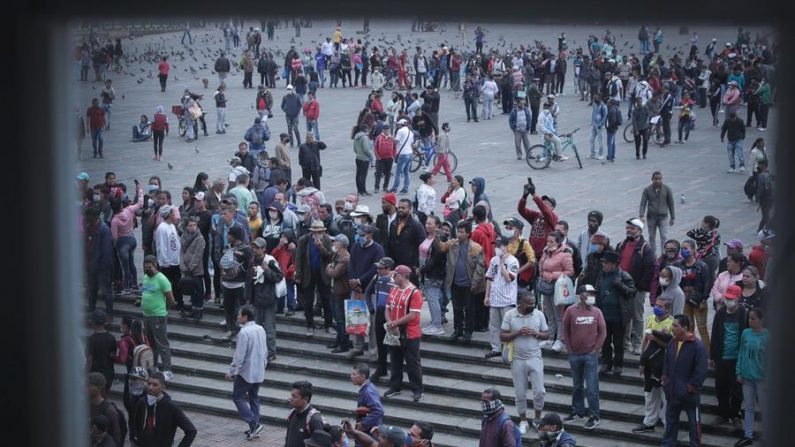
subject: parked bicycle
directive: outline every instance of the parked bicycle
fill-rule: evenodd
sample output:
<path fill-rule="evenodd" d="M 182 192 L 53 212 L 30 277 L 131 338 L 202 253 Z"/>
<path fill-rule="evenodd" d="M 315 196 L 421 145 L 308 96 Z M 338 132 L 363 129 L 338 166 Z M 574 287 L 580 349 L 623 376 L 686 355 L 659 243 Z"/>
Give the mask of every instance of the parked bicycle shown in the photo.
<path fill-rule="evenodd" d="M 187 125 L 183 109 L 181 105 L 172 105 L 172 110 L 171 108 L 172 113 L 176 115 L 178 120 L 178 131 L 180 137 L 185 137 L 187 130 Z"/>
<path fill-rule="evenodd" d="M 410 166 L 410 171 L 415 172 L 424 166 L 426 170 L 431 168 L 436 165 L 438 159 L 438 155 L 436 152 L 437 144 L 433 144 L 429 146 L 422 146 L 417 149 L 413 149 L 412 159 Z M 450 150 L 447 155 L 451 170 L 453 173 L 457 169 L 458 163 L 457 155 Z"/>
<path fill-rule="evenodd" d="M 664 135 L 661 118 L 658 114 L 650 119 L 650 123 L 652 126 L 650 132 L 650 139 L 657 144 L 662 144 L 664 141 Z M 634 143 L 634 127 L 631 121 L 625 126 L 623 134 L 624 140 L 628 143 Z"/>
<path fill-rule="evenodd" d="M 526 162 L 531 168 L 539 170 L 547 168 L 550 164 L 552 160 L 558 158 L 554 151 L 554 143 L 545 140 L 543 144 L 537 144 L 530 147 L 527 153 Z M 571 148 L 581 169 L 583 168 L 577 148 L 572 135 L 580 129 L 578 128 L 567 134 L 560 135 L 561 139 L 561 153 L 565 153 L 568 148 Z"/>

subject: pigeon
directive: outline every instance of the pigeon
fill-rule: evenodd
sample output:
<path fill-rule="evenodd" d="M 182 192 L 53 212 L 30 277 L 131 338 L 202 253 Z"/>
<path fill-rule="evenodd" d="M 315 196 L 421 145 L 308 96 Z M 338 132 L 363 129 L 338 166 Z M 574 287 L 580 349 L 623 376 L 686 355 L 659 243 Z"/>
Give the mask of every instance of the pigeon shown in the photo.
<path fill-rule="evenodd" d="M 195 153 L 197 153 L 198 155 L 199 151 L 197 147 L 196 146 L 194 149 Z"/>
<path fill-rule="evenodd" d="M 174 168 L 172 164 L 168 163 L 167 162 L 167 166 L 169 170 L 173 170 L 173 168 Z"/>

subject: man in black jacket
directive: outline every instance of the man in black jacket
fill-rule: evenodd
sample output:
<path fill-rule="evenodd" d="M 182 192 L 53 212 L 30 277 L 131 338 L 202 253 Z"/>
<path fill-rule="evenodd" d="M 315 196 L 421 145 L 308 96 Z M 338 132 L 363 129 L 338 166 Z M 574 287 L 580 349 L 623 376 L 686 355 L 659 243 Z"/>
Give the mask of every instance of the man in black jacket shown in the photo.
<path fill-rule="evenodd" d="M 419 267 L 419 253 L 418 249 L 420 245 L 424 240 L 426 236 L 425 230 L 423 226 L 413 214 L 412 209 L 413 208 L 411 200 L 407 199 L 401 199 L 398 204 L 397 211 L 397 217 L 389 226 L 388 235 L 384 243 L 384 248 L 385 254 L 393 259 L 396 265 L 405 265 L 411 268 L 412 272 L 410 278 L 411 282 L 416 285 L 418 284 L 418 278 L 415 270 Z"/>
<path fill-rule="evenodd" d="M 327 146 L 321 141 L 315 141 L 314 134 L 310 132 L 306 133 L 306 142 L 299 147 L 299 164 L 302 169 L 302 178 L 312 180 L 315 188 L 320 189 L 320 178 L 322 175 L 322 165 L 320 159 L 320 150 L 324 150 Z"/>
<path fill-rule="evenodd" d="M 727 151 L 730 159 L 730 166 L 729 173 L 735 173 L 735 153 L 739 162 L 739 171 L 744 173 L 745 167 L 743 145 L 743 141 L 745 137 L 745 125 L 742 119 L 737 116 L 736 112 L 730 112 L 728 117 L 724 122 L 722 126 L 720 137 L 722 144 L 724 139 L 728 135 Z"/>
<path fill-rule="evenodd" d="M 220 55 L 215 62 L 214 68 L 218 75 L 219 83 L 225 84 L 225 80 L 228 74 L 231 70 L 231 64 L 224 51 L 221 51 Z"/>
<path fill-rule="evenodd" d="M 714 423 L 716 425 L 739 423 L 740 411 L 743 398 L 741 384 L 736 381 L 736 368 L 739 355 L 741 334 L 747 327 L 746 307 L 740 304 L 741 290 L 739 286 L 731 284 L 724 294 L 725 307 L 720 307 L 713 320 L 711 341 L 709 348 L 709 366 L 715 370 L 715 385 L 718 402 L 718 416 Z"/>
<path fill-rule="evenodd" d="M 255 314 L 255 320 L 257 324 L 263 327 L 266 333 L 267 355 L 268 361 L 274 360 L 276 356 L 276 315 L 277 305 L 276 286 L 284 277 L 275 258 L 266 253 L 267 241 L 261 237 L 257 237 L 253 243 L 253 260 L 247 276 L 246 301 L 254 306 Z"/>
<path fill-rule="evenodd" d="M 177 427 L 184 431 L 183 439 L 177 446 L 182 447 L 190 447 L 198 431 L 184 412 L 172 401 L 170 396 L 165 392 L 166 384 L 165 378 L 162 372 L 154 371 L 149 376 L 147 383 L 147 397 L 139 400 L 135 410 L 133 430 L 133 438 L 139 447 L 155 447 L 170 446 L 174 444 L 174 439 Z"/>
<path fill-rule="evenodd" d="M 424 103 L 430 105 L 430 110 L 428 113 L 435 128 L 438 129 L 439 125 L 438 120 L 440 104 L 440 96 L 438 92 L 438 89 L 434 88 L 432 83 L 426 86 L 426 90 L 419 96 L 424 99 Z"/>
<path fill-rule="evenodd" d="M 643 336 L 644 325 L 643 319 L 646 294 L 650 291 L 654 270 L 654 256 L 650 246 L 642 236 L 644 225 L 638 217 L 626 221 L 626 239 L 617 245 L 616 250 L 620 256 L 620 268 L 631 275 L 637 290 L 631 300 L 631 313 L 623 316 L 625 350 L 629 347 L 631 342 L 632 354 L 639 355 Z"/>
<path fill-rule="evenodd" d="M 389 233 L 389 228 L 392 222 L 397 219 L 397 198 L 396 194 L 392 192 L 388 192 L 383 195 L 381 202 L 382 214 L 377 215 L 375 225 L 378 230 L 376 240 L 378 242 L 385 248 Z"/>

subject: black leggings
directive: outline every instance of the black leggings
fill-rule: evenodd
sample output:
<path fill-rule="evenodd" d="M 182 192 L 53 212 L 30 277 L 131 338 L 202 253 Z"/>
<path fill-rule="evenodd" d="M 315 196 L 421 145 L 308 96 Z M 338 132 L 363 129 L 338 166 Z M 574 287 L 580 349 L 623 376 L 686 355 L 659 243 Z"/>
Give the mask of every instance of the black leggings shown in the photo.
<path fill-rule="evenodd" d="M 163 147 L 163 143 L 165 135 L 165 131 L 156 130 L 152 132 L 153 138 L 154 152 L 155 156 L 162 156 Z"/>

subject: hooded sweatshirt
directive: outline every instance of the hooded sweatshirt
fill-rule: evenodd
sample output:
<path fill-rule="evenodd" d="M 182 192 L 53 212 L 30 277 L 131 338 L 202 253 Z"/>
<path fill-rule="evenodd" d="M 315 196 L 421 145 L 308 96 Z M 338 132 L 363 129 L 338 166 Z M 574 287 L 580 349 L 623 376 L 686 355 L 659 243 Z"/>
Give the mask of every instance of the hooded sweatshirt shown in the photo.
<path fill-rule="evenodd" d="M 680 286 L 680 283 L 682 279 L 682 271 L 680 268 L 673 266 L 668 266 L 672 274 L 671 282 L 668 286 L 664 288 L 658 299 L 665 299 L 671 301 L 672 305 L 672 315 L 678 315 L 683 313 L 684 311 L 685 296 L 683 291 Z"/>
<path fill-rule="evenodd" d="M 481 177 L 474 177 L 471 182 L 475 187 L 474 197 L 472 203 L 474 205 L 481 201 L 487 202 L 489 206 L 488 211 L 488 218 L 492 219 L 491 205 L 490 201 L 488 197 L 485 193 L 485 179 Z"/>
<path fill-rule="evenodd" d="M 372 143 L 368 137 L 367 133 L 363 131 L 356 132 L 354 139 L 354 143 L 353 147 L 355 155 L 356 160 L 367 161 L 371 160 L 373 156 Z"/>
<path fill-rule="evenodd" d="M 169 395 L 164 391 L 161 396 L 153 405 L 149 406 L 146 396 L 142 397 L 138 402 L 135 409 L 133 432 L 139 446 L 144 447 L 150 447 L 169 446 L 173 445 L 177 426 L 184 431 L 184 436 L 178 447 L 187 447 L 191 445 L 197 433 L 196 428 L 181 409 L 173 403 Z"/>
<path fill-rule="evenodd" d="M 494 255 L 494 246 L 493 244 L 497 235 L 492 224 L 488 220 L 481 223 L 478 223 L 476 228 L 471 232 L 471 239 L 483 247 L 484 253 L 484 268 L 488 270 L 488 265 Z"/>

